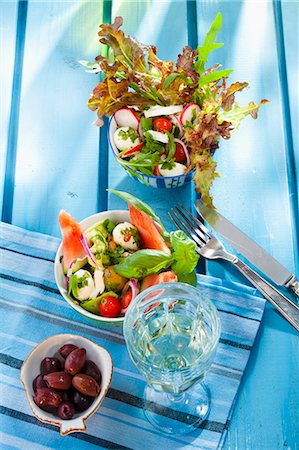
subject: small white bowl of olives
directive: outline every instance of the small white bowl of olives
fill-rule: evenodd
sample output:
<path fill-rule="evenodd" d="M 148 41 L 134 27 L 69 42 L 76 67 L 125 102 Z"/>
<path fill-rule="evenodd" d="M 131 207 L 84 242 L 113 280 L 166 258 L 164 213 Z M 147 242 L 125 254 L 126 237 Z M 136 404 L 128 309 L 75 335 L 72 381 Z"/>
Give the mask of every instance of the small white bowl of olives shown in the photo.
<path fill-rule="evenodd" d="M 86 431 L 85 421 L 99 408 L 107 392 L 111 382 L 113 369 L 112 359 L 108 351 L 88 339 L 78 335 L 68 334 L 61 334 L 52 336 L 38 344 L 31 352 L 23 363 L 21 370 L 21 380 L 30 406 L 33 413 L 40 421 L 54 425 L 59 426 L 61 435 L 66 435 L 73 432 L 82 432 Z"/>

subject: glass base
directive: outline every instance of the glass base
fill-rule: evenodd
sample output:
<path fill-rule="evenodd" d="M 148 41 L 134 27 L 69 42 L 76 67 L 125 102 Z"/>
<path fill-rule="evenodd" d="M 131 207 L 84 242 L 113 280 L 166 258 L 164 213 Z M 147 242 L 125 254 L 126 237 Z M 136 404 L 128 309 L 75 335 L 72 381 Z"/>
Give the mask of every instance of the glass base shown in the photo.
<path fill-rule="evenodd" d="M 202 384 L 198 383 L 187 391 L 181 394 L 172 394 L 164 392 L 158 392 L 148 385 L 146 387 L 144 393 L 145 402 L 144 407 L 144 411 L 145 415 L 151 424 L 160 431 L 169 434 L 183 434 L 198 430 L 198 425 L 205 420 L 208 415 L 210 408 L 210 395 L 208 389 Z"/>

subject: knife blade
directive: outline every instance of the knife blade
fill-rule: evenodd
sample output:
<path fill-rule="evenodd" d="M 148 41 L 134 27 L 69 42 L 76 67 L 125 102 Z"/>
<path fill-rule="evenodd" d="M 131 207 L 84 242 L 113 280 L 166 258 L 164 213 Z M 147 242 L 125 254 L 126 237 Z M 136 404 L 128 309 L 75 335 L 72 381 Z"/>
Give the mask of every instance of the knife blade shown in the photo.
<path fill-rule="evenodd" d="M 294 275 L 260 246 L 232 223 L 218 212 L 208 207 L 198 198 L 195 202 L 195 207 L 199 215 L 220 235 L 233 247 L 242 255 L 246 257 L 251 263 L 262 271 L 266 276 L 277 284 L 293 290 L 298 297 L 299 295 L 299 283 Z"/>

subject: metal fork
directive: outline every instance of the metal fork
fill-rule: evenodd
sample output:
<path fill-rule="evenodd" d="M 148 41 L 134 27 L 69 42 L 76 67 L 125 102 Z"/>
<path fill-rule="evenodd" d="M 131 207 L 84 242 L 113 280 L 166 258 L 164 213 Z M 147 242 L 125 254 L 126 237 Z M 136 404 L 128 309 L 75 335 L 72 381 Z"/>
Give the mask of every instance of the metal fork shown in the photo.
<path fill-rule="evenodd" d="M 183 229 L 191 236 L 197 247 L 197 252 L 204 257 L 208 259 L 222 259 L 228 261 L 234 265 L 263 295 L 298 332 L 299 330 L 299 307 L 290 301 L 287 297 L 282 294 L 274 287 L 235 255 L 228 253 L 220 241 L 210 233 L 203 223 L 202 223 L 186 209 L 183 205 L 179 204 L 180 205 L 172 209 L 168 214 L 175 225 L 179 229 Z"/>

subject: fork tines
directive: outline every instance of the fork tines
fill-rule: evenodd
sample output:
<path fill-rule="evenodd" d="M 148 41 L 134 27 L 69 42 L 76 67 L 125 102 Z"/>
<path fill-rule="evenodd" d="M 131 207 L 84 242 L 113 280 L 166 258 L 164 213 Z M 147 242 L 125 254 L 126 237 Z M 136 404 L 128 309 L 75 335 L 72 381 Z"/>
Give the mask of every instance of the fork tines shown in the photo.
<path fill-rule="evenodd" d="M 167 213 L 173 222 L 175 226 L 179 229 L 184 229 L 193 239 L 200 248 L 207 243 L 212 236 L 204 225 L 194 216 L 181 204 L 180 204 L 174 208 L 171 208 L 171 212 Z"/>

